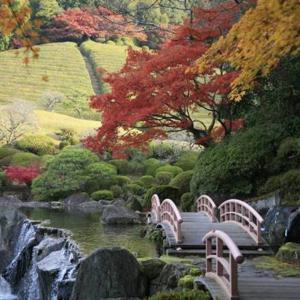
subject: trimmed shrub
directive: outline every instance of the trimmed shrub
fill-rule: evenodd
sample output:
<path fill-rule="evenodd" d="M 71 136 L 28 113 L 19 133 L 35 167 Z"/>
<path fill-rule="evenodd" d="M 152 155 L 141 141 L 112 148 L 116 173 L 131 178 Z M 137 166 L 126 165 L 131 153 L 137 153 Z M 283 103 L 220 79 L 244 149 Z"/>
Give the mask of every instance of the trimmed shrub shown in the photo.
<path fill-rule="evenodd" d="M 202 272 L 199 268 L 194 267 L 190 269 L 189 274 L 192 276 L 199 276 L 203 273 Z"/>
<path fill-rule="evenodd" d="M 21 150 L 26 152 L 30 152 L 38 155 L 53 154 L 56 152 L 56 147 L 53 141 L 50 137 L 42 135 L 28 135 L 16 142 L 16 147 Z"/>
<path fill-rule="evenodd" d="M 12 156 L 10 161 L 10 165 L 17 166 L 21 166 L 26 167 L 34 165 L 38 165 L 41 164 L 41 160 L 42 161 L 40 157 L 32 153 L 23 152 L 20 152 L 16 153 Z"/>
<path fill-rule="evenodd" d="M 131 183 L 131 179 L 130 178 L 126 176 L 117 175 L 112 178 L 112 180 L 113 184 L 115 185 L 122 186 L 120 187 L 127 185 Z"/>
<path fill-rule="evenodd" d="M 296 170 L 291 170 L 286 172 L 283 174 L 269 178 L 261 189 L 259 190 L 261 194 L 272 192 L 278 190 L 280 190 L 281 197 L 284 201 L 292 204 L 297 202 L 300 198 L 300 169 L 294 169 Z"/>
<path fill-rule="evenodd" d="M 164 165 L 158 160 L 154 158 L 151 158 L 144 161 L 145 171 L 146 175 L 155 176 L 156 170 L 160 167 Z"/>
<path fill-rule="evenodd" d="M 2 160 L 4 158 L 13 156 L 14 154 L 19 152 L 18 150 L 10 147 L 4 146 L 2 147 L 0 147 L 0 160 Z"/>
<path fill-rule="evenodd" d="M 144 175 L 146 176 L 142 176 L 139 180 L 144 184 L 142 185 L 146 188 L 149 188 L 153 186 L 155 182 L 155 180 L 153 176 L 149 175 Z"/>
<path fill-rule="evenodd" d="M 176 163 L 174 165 L 179 167 L 185 171 L 191 170 L 194 168 L 198 158 L 199 154 L 198 152 L 190 151 L 186 152 L 182 152 L 180 156 Z"/>
<path fill-rule="evenodd" d="M 157 194 L 161 200 L 161 201 L 167 198 L 173 200 L 176 205 L 179 205 L 179 190 L 176 188 L 172 186 L 166 185 L 163 185 L 159 186 L 155 186 L 149 189 L 146 193 L 144 197 L 144 201 L 143 206 L 148 209 L 151 207 L 151 199 L 154 194 Z"/>
<path fill-rule="evenodd" d="M 143 174 L 145 168 L 143 164 L 136 161 L 129 161 L 120 159 L 116 160 L 112 160 L 108 162 L 116 167 L 118 171 L 118 174 L 122 175 L 133 174 Z"/>
<path fill-rule="evenodd" d="M 149 298 L 149 300 L 171 300 L 169 299 L 176 300 L 207 300 L 211 299 L 209 294 L 206 292 L 195 289 L 191 290 L 183 291 L 167 291 L 159 292 Z"/>
<path fill-rule="evenodd" d="M 268 168 L 267 163 L 276 156 L 276 151 L 285 133 L 281 124 L 269 124 L 267 131 L 265 125 L 250 128 L 246 131 L 242 131 L 231 137 L 217 144 L 206 149 L 200 153 L 197 163 L 194 169 L 194 174 L 191 183 L 191 190 L 195 197 L 203 194 L 207 194 L 216 199 L 225 199 L 231 197 L 248 197 L 256 194 L 258 188 L 268 175 Z"/>
<path fill-rule="evenodd" d="M 41 164 L 42 168 L 47 168 L 48 164 L 53 160 L 55 156 L 53 155 L 43 155 L 41 158 Z"/>
<path fill-rule="evenodd" d="M 175 155 L 174 151 L 175 153 L 174 147 L 170 144 L 166 142 L 158 142 L 160 143 L 155 142 L 151 142 L 149 147 L 150 153 L 151 156 L 158 159 L 167 159 Z"/>
<path fill-rule="evenodd" d="M 86 184 L 91 178 L 87 171 L 88 166 L 99 161 L 97 156 L 89 150 L 77 147 L 69 146 L 64 149 L 57 155 L 54 158 L 48 165 L 44 173 L 34 180 L 32 186 L 32 193 L 35 200 L 44 201 L 54 201 L 59 200 L 79 191 L 84 191 Z"/>
<path fill-rule="evenodd" d="M 101 161 L 102 162 L 97 162 L 89 165 L 86 170 L 86 173 L 89 178 L 86 183 L 86 187 L 85 190 L 90 193 L 91 193 L 98 190 L 105 189 L 109 189 L 111 185 L 113 185 L 114 181 L 113 180 L 114 176 L 117 174 L 117 170 L 115 166 L 105 162 Z"/>
<path fill-rule="evenodd" d="M 179 174 L 174 178 L 171 180 L 170 185 L 175 187 L 179 189 L 180 195 L 181 195 L 190 191 L 190 183 L 193 176 L 193 171 L 189 170 L 191 171 L 186 171 Z"/>
<path fill-rule="evenodd" d="M 91 194 L 91 198 L 96 201 L 103 200 L 112 200 L 113 198 L 113 192 L 109 190 L 101 190 L 97 191 Z"/>
<path fill-rule="evenodd" d="M 173 173 L 169 172 L 165 172 L 161 171 L 163 172 L 158 172 L 155 177 L 155 183 L 158 185 L 168 185 L 173 177 L 174 177 Z"/>
<path fill-rule="evenodd" d="M 300 244 L 296 243 L 289 242 L 281 246 L 276 255 L 277 258 L 283 261 L 292 262 L 290 263 L 294 262 L 299 263 L 300 261 Z"/>
<path fill-rule="evenodd" d="M 191 275 L 187 275 L 179 279 L 178 284 L 178 286 L 184 289 L 193 289 L 194 285 L 194 277 Z"/>
<path fill-rule="evenodd" d="M 7 185 L 7 181 L 6 174 L 4 172 L 0 172 L 0 191 L 3 191 L 4 187 Z"/>
<path fill-rule="evenodd" d="M 123 192 L 123 191 L 122 187 L 121 187 L 117 185 L 114 185 L 110 187 L 111 192 L 112 191 L 114 199 L 115 198 L 120 198 L 122 196 Z"/>
<path fill-rule="evenodd" d="M 134 195 L 141 196 L 145 193 L 145 189 L 141 186 L 137 184 L 133 183 L 131 184 L 126 185 L 126 187 L 130 193 L 131 192 Z"/>
<path fill-rule="evenodd" d="M 179 167 L 170 165 L 164 165 L 166 166 L 162 166 L 157 169 L 156 168 L 155 175 L 159 173 L 160 172 L 169 172 L 173 174 L 173 176 L 177 176 L 180 173 L 184 171 Z"/>
<path fill-rule="evenodd" d="M 184 212 L 189 212 L 193 210 L 195 203 L 194 198 L 192 193 L 188 192 L 189 193 L 184 193 L 181 197 L 181 207 Z"/>

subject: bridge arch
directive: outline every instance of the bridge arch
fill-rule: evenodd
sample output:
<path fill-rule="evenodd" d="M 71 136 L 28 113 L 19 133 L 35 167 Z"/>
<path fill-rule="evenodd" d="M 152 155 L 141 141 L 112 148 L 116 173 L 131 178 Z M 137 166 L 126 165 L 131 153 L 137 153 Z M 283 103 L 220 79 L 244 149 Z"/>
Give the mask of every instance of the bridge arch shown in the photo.
<path fill-rule="evenodd" d="M 216 222 L 217 221 L 216 212 L 217 207 L 212 198 L 207 195 L 202 195 L 196 200 L 196 204 L 197 212 L 202 212 L 206 214 L 210 219 L 212 222 Z"/>

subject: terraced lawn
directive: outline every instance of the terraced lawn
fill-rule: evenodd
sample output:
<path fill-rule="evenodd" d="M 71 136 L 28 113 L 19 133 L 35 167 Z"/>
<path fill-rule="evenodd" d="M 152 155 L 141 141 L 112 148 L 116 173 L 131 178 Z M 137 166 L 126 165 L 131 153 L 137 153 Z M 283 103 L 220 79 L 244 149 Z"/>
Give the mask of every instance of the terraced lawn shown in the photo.
<path fill-rule="evenodd" d="M 17 58 L 14 50 L 2 52 L 0 54 L 0 104 L 14 101 L 15 98 L 36 102 L 38 105 L 43 93 L 51 91 L 60 92 L 67 96 L 77 94 L 89 96 L 94 94 L 89 75 L 83 58 L 76 44 L 69 42 L 64 43 L 53 43 L 42 45 L 41 50 L 40 57 L 36 60 L 31 61 L 27 67 L 22 62 L 22 54 Z M 47 77 L 47 81 L 43 80 L 43 76 Z"/>

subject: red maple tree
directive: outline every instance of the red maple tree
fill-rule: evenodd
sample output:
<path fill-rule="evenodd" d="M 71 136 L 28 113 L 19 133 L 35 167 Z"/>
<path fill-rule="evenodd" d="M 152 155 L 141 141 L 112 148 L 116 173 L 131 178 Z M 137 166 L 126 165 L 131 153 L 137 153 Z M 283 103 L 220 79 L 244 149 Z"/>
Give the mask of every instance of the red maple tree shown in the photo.
<path fill-rule="evenodd" d="M 146 39 L 146 36 L 142 28 L 128 21 L 124 16 L 115 13 L 103 7 L 93 9 L 87 8 L 79 8 L 69 9 L 54 18 L 46 32 L 48 38 L 53 41 L 57 41 L 72 40 L 78 42 L 90 38 L 96 38 L 103 37 L 105 38 L 113 36 L 125 36 L 135 38 L 142 40 Z"/>
<path fill-rule="evenodd" d="M 220 65 L 212 66 L 205 74 L 197 75 L 187 71 L 197 59 L 207 51 L 212 42 L 229 30 L 237 19 L 242 7 L 234 1 L 230 1 L 211 9 L 195 9 L 192 18 L 177 28 L 174 37 L 163 45 L 162 49 L 156 52 L 149 52 L 130 49 L 126 63 L 120 72 L 106 75 L 103 80 L 111 85 L 111 92 L 93 97 L 90 105 L 102 113 L 102 125 L 95 136 L 88 137 L 85 142 L 86 146 L 98 152 L 109 151 L 116 157 L 124 157 L 124 151 L 129 147 L 138 147 L 145 150 L 148 140 L 167 137 L 168 132 L 184 131 L 193 137 L 195 142 L 205 146 L 209 145 L 217 132 L 215 127 L 220 125 L 219 135 L 229 135 L 233 129 L 239 128 L 240 120 L 234 121 L 232 105 L 227 96 L 230 91 L 230 84 L 237 77 L 237 72 L 226 70 L 226 66 Z M 209 125 L 200 116 L 204 112 L 210 115 Z"/>
<path fill-rule="evenodd" d="M 37 166 L 21 167 L 23 166 L 10 166 L 5 169 L 5 171 L 6 177 L 12 182 L 23 184 L 30 186 L 32 182 L 36 177 L 40 175 L 40 168 Z"/>

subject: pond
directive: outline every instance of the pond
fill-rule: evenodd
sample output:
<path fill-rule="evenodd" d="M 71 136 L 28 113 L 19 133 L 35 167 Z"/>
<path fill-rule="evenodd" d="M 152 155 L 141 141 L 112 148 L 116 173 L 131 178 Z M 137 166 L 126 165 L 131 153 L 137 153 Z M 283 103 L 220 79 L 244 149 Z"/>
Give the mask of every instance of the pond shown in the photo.
<path fill-rule="evenodd" d="M 72 238 L 77 242 L 82 252 L 86 255 L 101 247 L 108 247 L 117 246 L 128 249 L 131 252 L 138 257 L 153 257 L 157 256 L 156 251 L 155 244 L 141 237 L 140 233 L 143 227 L 138 225 L 121 225 L 117 226 L 105 225 L 101 223 L 100 213 L 84 213 L 80 211 L 69 211 L 61 209 L 52 209 L 38 208 L 32 209 L 24 208 L 20 210 L 31 220 L 49 220 L 49 224 L 45 226 L 61 228 L 70 230 L 73 234 Z"/>

